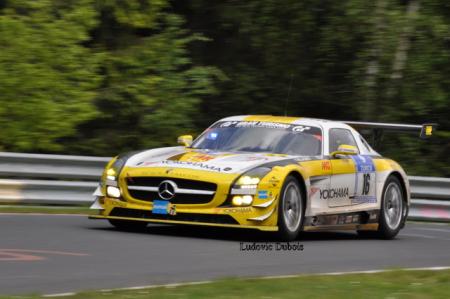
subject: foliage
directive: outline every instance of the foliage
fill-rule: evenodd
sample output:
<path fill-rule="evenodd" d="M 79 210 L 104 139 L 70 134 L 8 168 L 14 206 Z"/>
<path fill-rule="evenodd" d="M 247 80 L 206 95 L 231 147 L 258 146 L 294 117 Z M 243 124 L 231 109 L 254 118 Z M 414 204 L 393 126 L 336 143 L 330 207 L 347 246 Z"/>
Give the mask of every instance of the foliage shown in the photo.
<path fill-rule="evenodd" d="M 220 77 L 220 72 L 215 68 L 196 65 L 192 65 L 187 50 L 189 44 L 203 40 L 200 36 L 193 35 L 182 29 L 183 21 L 180 16 L 163 10 L 165 6 L 158 2 L 159 10 L 152 8 L 149 1 L 140 2 L 149 5 L 146 13 L 136 8 L 133 2 L 128 2 L 128 7 L 110 6 L 108 1 L 100 1 L 101 20 L 94 32 L 95 38 L 93 48 L 103 51 L 103 59 L 101 63 L 102 75 L 101 87 L 97 91 L 96 103 L 101 115 L 81 126 L 77 136 L 64 140 L 67 149 L 73 152 L 87 152 L 91 154 L 104 154 L 113 155 L 119 152 L 173 144 L 177 135 L 193 129 L 191 121 L 195 116 L 196 108 L 202 96 L 215 93 L 214 80 Z"/>
<path fill-rule="evenodd" d="M 62 1 L 0 0 L 0 149 L 12 151 L 29 151 L 105 155 L 147 147 L 173 145 L 177 134 L 198 133 L 218 118 L 236 114 L 284 114 L 324 118 L 412 123 L 439 122 L 440 133 L 431 141 L 419 141 L 415 137 L 386 134 L 380 152 L 402 162 L 409 174 L 450 176 L 450 159 L 447 154 L 450 149 L 450 4 L 443 0 L 345 0 L 341 1 L 285 0 L 257 0 L 235 1 L 203 0 L 176 1 L 160 0 L 104 0 Z"/>
<path fill-rule="evenodd" d="M 57 138 L 73 133 L 75 125 L 95 116 L 96 112 L 92 103 L 98 83 L 97 60 L 83 44 L 89 39 L 89 31 L 95 24 L 96 11 L 85 1 L 69 1 L 62 5 L 48 1 L 8 1 L 0 11 L 0 144 L 0 149 L 14 151 L 65 150 L 56 142 Z"/>
<path fill-rule="evenodd" d="M 191 1 L 190 9 L 186 9 L 186 4 L 179 7 L 179 11 L 188 11 L 188 24 L 213 40 L 213 44 L 205 44 L 203 49 L 196 49 L 196 60 L 216 64 L 230 79 L 219 88 L 220 93 L 209 101 L 202 104 L 202 117 L 198 123 L 202 128 L 219 116 L 230 114 L 262 113 L 307 116 L 340 120 L 358 120 L 409 123 L 437 122 L 441 132 L 431 141 L 420 141 L 415 137 L 386 134 L 380 152 L 401 162 L 410 174 L 450 176 L 449 142 L 450 116 L 450 50 L 450 5 L 447 1 L 431 0 L 389 1 L 379 0 L 370 2 L 359 0 L 333 1 L 258 0 L 240 1 L 213 1 L 197 0 Z"/>

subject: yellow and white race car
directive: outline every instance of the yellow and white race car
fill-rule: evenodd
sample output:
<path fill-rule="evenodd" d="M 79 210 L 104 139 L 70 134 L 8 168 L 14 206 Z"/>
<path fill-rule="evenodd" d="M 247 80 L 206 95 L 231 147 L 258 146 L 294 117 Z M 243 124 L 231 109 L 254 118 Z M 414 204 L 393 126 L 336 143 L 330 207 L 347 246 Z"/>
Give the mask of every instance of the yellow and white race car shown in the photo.
<path fill-rule="evenodd" d="M 334 230 L 351 229 L 361 234 L 390 239 L 396 236 L 405 223 L 410 201 L 410 192 L 408 178 L 400 165 L 374 151 L 356 129 L 373 129 L 377 134 L 383 130 L 406 131 L 421 130 L 421 136 L 430 136 L 434 129 L 433 124 L 414 125 L 356 122 L 341 122 L 307 118 L 256 115 L 229 117 L 216 122 L 193 141 L 192 135 L 184 135 L 177 139 L 183 146 L 154 149 L 120 155 L 114 158 L 108 163 L 101 179 L 101 184 L 94 194 L 98 197 L 92 207 L 100 212 L 90 218 L 108 219 L 111 224 L 121 229 L 132 229 L 145 227 L 149 223 L 189 224 L 254 229 L 277 232 L 282 240 L 294 240 L 301 231 Z"/>

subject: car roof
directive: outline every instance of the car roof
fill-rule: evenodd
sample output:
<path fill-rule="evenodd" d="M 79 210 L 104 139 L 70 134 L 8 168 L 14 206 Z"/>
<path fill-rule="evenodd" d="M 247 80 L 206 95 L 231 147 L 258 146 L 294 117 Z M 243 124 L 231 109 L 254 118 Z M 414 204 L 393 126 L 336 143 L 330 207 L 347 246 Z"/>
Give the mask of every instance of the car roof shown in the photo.
<path fill-rule="evenodd" d="M 320 127 L 324 129 L 333 128 L 344 128 L 352 130 L 354 129 L 350 126 L 344 123 L 344 122 L 321 119 L 301 117 L 280 116 L 266 115 L 242 115 L 238 116 L 233 116 L 221 119 L 220 121 L 253 121 L 270 122 L 291 124 L 306 125 L 315 126 Z"/>

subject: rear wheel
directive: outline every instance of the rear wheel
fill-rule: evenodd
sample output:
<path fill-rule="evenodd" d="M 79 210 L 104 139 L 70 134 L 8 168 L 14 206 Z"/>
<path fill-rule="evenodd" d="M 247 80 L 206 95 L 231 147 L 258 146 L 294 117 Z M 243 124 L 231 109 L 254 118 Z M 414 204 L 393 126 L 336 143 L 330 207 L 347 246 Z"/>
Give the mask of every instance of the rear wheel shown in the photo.
<path fill-rule="evenodd" d="M 384 239 L 393 239 L 404 225 L 404 220 L 405 222 L 407 208 L 404 191 L 398 178 L 394 176 L 390 176 L 387 180 L 383 190 L 383 195 L 379 218 L 379 226 L 377 231 L 358 231 L 359 234 L 363 236 L 383 238 Z"/>
<path fill-rule="evenodd" d="M 120 230 L 131 231 L 137 231 L 142 230 L 146 227 L 148 223 L 143 221 L 122 220 L 118 219 L 108 219 L 111 225 L 115 227 Z"/>
<path fill-rule="evenodd" d="M 285 181 L 282 190 L 279 202 L 278 211 L 278 227 L 279 225 L 278 237 L 284 241 L 291 241 L 296 239 L 303 226 L 305 207 L 304 195 L 296 178 L 292 176 L 288 176 Z"/>

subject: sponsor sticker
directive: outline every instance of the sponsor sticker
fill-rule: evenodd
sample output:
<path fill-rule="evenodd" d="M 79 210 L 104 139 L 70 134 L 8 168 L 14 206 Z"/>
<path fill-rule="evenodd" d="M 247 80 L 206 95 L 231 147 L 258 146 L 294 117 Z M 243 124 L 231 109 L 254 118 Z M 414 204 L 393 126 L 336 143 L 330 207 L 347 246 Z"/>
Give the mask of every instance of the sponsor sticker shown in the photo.
<path fill-rule="evenodd" d="M 222 168 L 215 166 L 199 162 L 183 161 L 169 160 L 165 160 L 160 163 L 162 164 L 172 165 L 181 166 L 187 166 L 192 168 L 196 168 L 205 170 L 221 172 L 222 170 Z M 225 168 L 224 171 L 227 171 Z"/>
<path fill-rule="evenodd" d="M 226 214 L 235 213 L 248 213 L 252 211 L 252 208 L 250 207 L 240 207 L 242 208 L 237 207 L 235 208 L 226 208 L 222 211 Z"/>
<path fill-rule="evenodd" d="M 265 128 L 284 129 L 288 129 L 292 126 L 288 124 L 277 123 L 273 122 L 252 121 L 249 122 L 245 121 L 241 121 L 243 122 L 238 122 L 236 125 L 236 127 L 258 127 Z"/>
<path fill-rule="evenodd" d="M 169 202 L 160 200 L 154 200 L 153 202 L 153 206 L 152 213 L 155 214 L 168 214 L 168 212 Z"/>
<path fill-rule="evenodd" d="M 292 124 L 280 123 L 276 122 L 258 121 L 230 121 L 226 122 L 220 123 L 214 127 L 225 128 L 262 128 L 275 129 L 288 130 L 294 133 L 300 133 L 317 134 L 321 135 L 321 131 L 319 128 L 308 126 Z"/>
<path fill-rule="evenodd" d="M 258 198 L 261 199 L 268 199 L 269 197 L 268 191 L 266 190 L 262 190 L 258 191 Z"/>
<path fill-rule="evenodd" d="M 347 187 L 341 187 L 343 188 L 339 188 L 323 189 L 319 190 L 320 195 L 320 199 L 332 199 L 336 198 L 340 199 L 344 199 L 348 198 L 349 192 Z"/>
<path fill-rule="evenodd" d="M 227 121 L 229 122 L 225 122 L 220 125 L 220 127 L 229 127 L 236 124 L 237 123 L 239 122 L 235 121 Z"/>
<path fill-rule="evenodd" d="M 295 132 L 304 132 L 305 130 L 309 130 L 310 128 L 311 127 L 303 126 L 296 126 L 292 128 L 292 131 Z"/>
<path fill-rule="evenodd" d="M 269 183 L 274 187 L 276 187 L 280 182 L 279 178 L 278 180 L 274 175 L 271 179 L 270 177 Z"/>
<path fill-rule="evenodd" d="M 204 154 L 198 153 L 200 154 L 196 154 L 192 155 L 185 160 L 185 161 L 192 162 L 205 162 L 214 159 L 215 157 L 211 155 L 205 154 Z"/>
<path fill-rule="evenodd" d="M 369 203 L 376 203 L 377 201 L 375 196 L 354 196 L 352 199 L 352 203 L 358 204 Z"/>
<path fill-rule="evenodd" d="M 367 155 L 354 155 L 356 156 L 351 156 L 355 163 L 357 168 L 357 172 L 361 172 L 365 173 L 370 172 L 375 172 L 375 167 L 371 157 Z"/>
<path fill-rule="evenodd" d="M 177 214 L 176 209 L 176 205 L 171 205 L 169 209 L 168 214 L 174 216 Z"/>
<path fill-rule="evenodd" d="M 330 161 L 323 161 L 322 164 L 322 170 L 326 171 L 330 171 L 331 169 L 331 165 Z"/>

